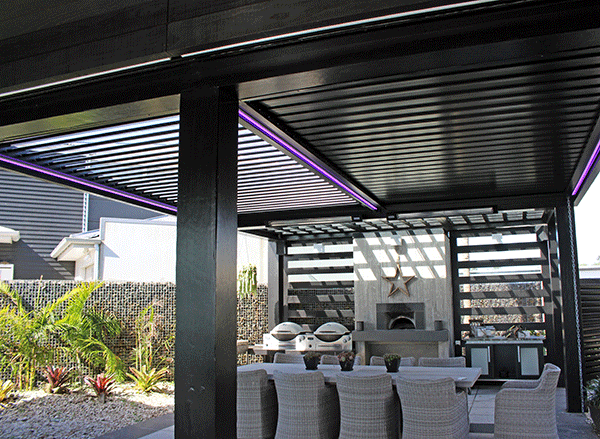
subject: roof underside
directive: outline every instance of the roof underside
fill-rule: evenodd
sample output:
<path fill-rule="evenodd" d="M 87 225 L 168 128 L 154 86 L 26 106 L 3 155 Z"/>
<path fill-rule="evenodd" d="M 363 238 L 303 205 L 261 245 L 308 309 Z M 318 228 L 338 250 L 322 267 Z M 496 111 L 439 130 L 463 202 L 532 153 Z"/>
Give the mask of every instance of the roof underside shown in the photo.
<path fill-rule="evenodd" d="M 241 103 L 307 150 L 380 208 L 373 215 L 342 190 L 240 124 L 238 135 L 238 212 L 246 217 L 241 226 L 268 226 L 273 219 L 355 216 L 401 220 L 393 215 L 414 211 L 491 207 L 501 216 L 518 204 L 517 209 L 536 208 L 535 221 L 546 218 L 554 200 L 570 196 L 582 175 L 600 137 L 600 21 L 586 13 L 599 7 L 576 1 L 555 4 L 573 8 L 561 10 L 541 2 L 514 2 L 485 16 L 479 11 L 436 17 L 418 22 L 408 22 L 280 44 L 203 59 L 188 68 L 209 75 L 215 84 L 237 85 Z M 18 122 L 0 128 L 0 155 L 57 171 L 172 206 L 177 205 L 178 119 L 176 105 L 165 113 L 161 105 L 140 106 L 140 100 L 122 111 L 123 116 L 114 120 L 110 109 L 82 111 L 81 122 L 56 123 L 48 130 Z M 106 102 L 113 102 L 124 87 L 153 89 L 133 76 L 127 81 L 108 83 Z M 186 65 L 181 61 L 176 70 L 158 66 L 148 74 L 148 79 L 172 74 L 169 91 Z M 360 227 L 340 220 L 339 231 Z M 44 102 L 33 100 L 29 107 L 38 112 Z M 440 217 L 444 227 L 454 227 L 447 215 Z M 76 94 L 67 92 L 56 96 L 66 101 Z M 111 121 L 107 134 L 96 128 Z M 268 232 L 285 236 L 285 229 L 273 229 Z M 590 177 L 579 193 L 579 198 L 590 185 Z M 73 137 L 60 137 L 66 132 L 75 130 Z M 495 217 L 485 217 L 484 222 L 495 223 Z M 19 119 L 18 110 L 12 110 L 11 117 Z M 526 209 L 520 219 L 530 220 Z M 89 90 L 102 89 L 96 83 Z M 157 102 L 165 97 L 152 97 Z"/>
<path fill-rule="evenodd" d="M 447 73 L 433 74 L 426 72 L 409 77 L 395 76 L 342 84 L 330 84 L 306 91 L 285 93 L 251 102 L 256 108 L 278 119 L 294 133 L 370 192 L 385 205 L 424 200 L 509 196 L 538 193 L 562 193 L 567 191 L 576 167 L 598 118 L 600 95 L 600 50 L 573 51 L 556 57 L 528 59 L 482 68 L 472 66 Z"/>

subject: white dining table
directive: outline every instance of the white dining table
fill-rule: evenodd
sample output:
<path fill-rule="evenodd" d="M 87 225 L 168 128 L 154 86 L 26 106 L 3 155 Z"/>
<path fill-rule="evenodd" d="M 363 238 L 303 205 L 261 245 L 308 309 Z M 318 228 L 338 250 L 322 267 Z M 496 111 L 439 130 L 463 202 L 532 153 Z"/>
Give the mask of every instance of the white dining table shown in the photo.
<path fill-rule="evenodd" d="M 431 380 L 449 377 L 453 378 L 458 388 L 471 388 L 475 383 L 481 374 L 481 368 L 475 367 L 441 367 L 401 366 L 398 372 L 390 373 L 393 383 L 399 378 L 414 380 Z M 353 371 L 346 372 L 342 372 L 339 365 L 320 364 L 317 370 L 323 373 L 326 383 L 335 384 L 338 373 L 353 375 L 374 375 L 383 373 L 387 373 L 385 366 L 354 366 Z M 316 372 L 306 370 L 304 364 L 274 363 L 254 363 L 237 367 L 237 371 L 250 371 L 260 369 L 264 369 L 268 375 L 269 379 L 273 379 L 273 372 L 276 370 L 287 373 L 293 373 Z"/>

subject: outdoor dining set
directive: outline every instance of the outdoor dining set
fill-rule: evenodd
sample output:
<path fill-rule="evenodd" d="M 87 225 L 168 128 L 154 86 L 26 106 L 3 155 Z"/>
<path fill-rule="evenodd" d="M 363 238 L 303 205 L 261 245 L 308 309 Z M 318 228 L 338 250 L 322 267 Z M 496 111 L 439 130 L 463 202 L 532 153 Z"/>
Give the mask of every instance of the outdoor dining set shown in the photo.
<path fill-rule="evenodd" d="M 351 371 L 342 372 L 335 356 L 323 356 L 317 370 L 306 370 L 302 355 L 297 354 L 276 354 L 273 363 L 256 363 L 238 367 L 237 378 L 237 439 L 274 438 L 278 439 L 305 438 L 375 439 L 400 438 L 467 438 L 470 430 L 468 411 L 467 394 L 482 373 L 478 367 L 466 367 L 464 356 L 443 359 L 433 358 L 403 358 L 397 372 L 388 372 L 381 357 L 371 357 L 369 365 L 362 365 L 358 357 Z M 547 363 L 539 380 L 506 382 L 496 397 L 495 437 L 507 439 L 517 437 L 558 438 L 554 402 L 560 368 Z"/>

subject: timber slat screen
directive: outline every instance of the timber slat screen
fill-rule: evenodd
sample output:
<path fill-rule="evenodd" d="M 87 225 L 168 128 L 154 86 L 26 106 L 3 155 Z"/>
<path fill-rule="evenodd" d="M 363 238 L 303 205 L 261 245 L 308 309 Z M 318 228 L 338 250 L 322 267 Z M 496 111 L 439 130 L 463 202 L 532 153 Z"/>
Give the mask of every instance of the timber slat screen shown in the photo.
<path fill-rule="evenodd" d="M 581 310 L 583 339 L 584 371 L 584 382 L 600 376 L 600 279 L 580 279 Z"/>
<path fill-rule="evenodd" d="M 475 320 L 486 326 L 493 326 L 498 334 L 502 335 L 514 325 L 519 325 L 522 329 L 530 331 L 534 334 L 545 336 L 544 344 L 549 356 L 554 357 L 554 336 L 553 321 L 556 303 L 560 303 L 554 296 L 558 293 L 552 290 L 552 278 L 557 276 L 554 264 L 550 264 L 550 254 L 546 227 L 538 226 L 478 231 L 455 231 L 451 233 L 451 245 L 452 251 L 455 316 L 455 340 L 464 340 L 469 337 L 471 321 Z M 456 355 L 462 355 L 463 346 L 457 346 Z"/>
<path fill-rule="evenodd" d="M 352 237 L 330 241 L 318 242 L 296 243 L 288 245 L 285 265 L 288 280 L 287 297 L 287 312 L 288 320 L 293 321 L 311 330 L 315 330 L 320 325 L 327 322 L 339 322 L 351 330 L 354 328 L 354 275 L 353 248 Z"/>

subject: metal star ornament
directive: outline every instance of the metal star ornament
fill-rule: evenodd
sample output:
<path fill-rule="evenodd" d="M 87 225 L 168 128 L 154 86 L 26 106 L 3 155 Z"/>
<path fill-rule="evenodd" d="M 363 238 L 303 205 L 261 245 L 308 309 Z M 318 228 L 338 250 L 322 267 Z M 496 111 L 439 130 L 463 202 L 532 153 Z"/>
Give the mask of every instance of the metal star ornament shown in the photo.
<path fill-rule="evenodd" d="M 411 297 L 407 287 L 408 283 L 416 277 L 414 275 L 410 276 L 402 276 L 399 262 L 397 262 L 396 267 L 395 276 L 382 276 L 382 280 L 383 279 L 390 283 L 390 290 L 388 296 L 389 297 L 395 294 L 396 292 L 401 291 L 408 297 Z M 396 286 L 395 282 L 400 282 L 400 285 Z"/>

